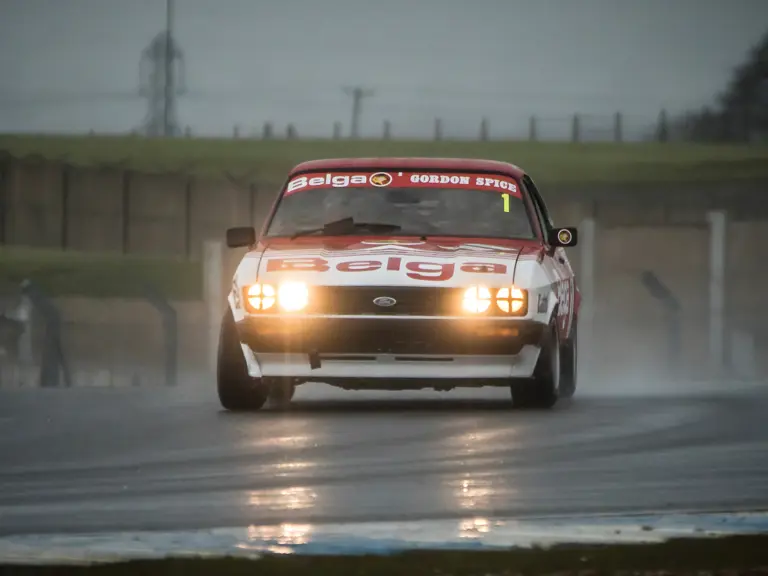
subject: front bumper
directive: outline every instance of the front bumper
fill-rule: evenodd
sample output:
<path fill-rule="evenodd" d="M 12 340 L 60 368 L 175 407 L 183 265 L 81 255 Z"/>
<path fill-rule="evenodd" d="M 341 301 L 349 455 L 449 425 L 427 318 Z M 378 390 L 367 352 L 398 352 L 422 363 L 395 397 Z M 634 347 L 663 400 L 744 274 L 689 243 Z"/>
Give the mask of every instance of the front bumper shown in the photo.
<path fill-rule="evenodd" d="M 324 316 L 290 317 L 277 316 L 248 317 L 237 324 L 241 340 L 257 354 L 274 353 L 373 354 L 460 355 L 516 355 L 526 345 L 540 346 L 545 325 L 530 320 L 508 319 L 483 319 L 443 317 L 422 318 L 414 317 L 338 317 Z"/>
<path fill-rule="evenodd" d="M 391 387 L 406 388 L 430 386 L 427 381 L 451 379 L 456 386 L 462 380 L 489 384 L 507 382 L 509 378 L 530 377 L 537 361 L 544 332 L 544 325 L 530 320 L 510 319 L 479 319 L 460 317 L 361 317 L 317 316 L 290 317 L 276 316 L 249 316 L 237 324 L 251 375 L 255 377 L 291 378 L 297 381 L 315 381 L 342 385 L 380 379 L 399 380 L 400 384 Z M 422 384 L 407 383 L 411 380 L 419 380 Z"/>

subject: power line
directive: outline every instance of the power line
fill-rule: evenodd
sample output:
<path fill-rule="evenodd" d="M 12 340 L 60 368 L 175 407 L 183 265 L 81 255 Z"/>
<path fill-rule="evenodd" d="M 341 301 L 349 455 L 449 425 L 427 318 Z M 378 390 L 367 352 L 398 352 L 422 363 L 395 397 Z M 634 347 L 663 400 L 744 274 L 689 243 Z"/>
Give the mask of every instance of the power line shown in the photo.
<path fill-rule="evenodd" d="M 359 134 L 359 121 L 362 111 L 362 102 L 364 98 L 371 97 L 376 93 L 372 89 L 367 89 L 357 86 L 359 87 L 348 87 L 344 88 L 344 92 L 352 97 L 352 107 L 350 131 L 350 137 L 354 139 L 358 138 Z"/>

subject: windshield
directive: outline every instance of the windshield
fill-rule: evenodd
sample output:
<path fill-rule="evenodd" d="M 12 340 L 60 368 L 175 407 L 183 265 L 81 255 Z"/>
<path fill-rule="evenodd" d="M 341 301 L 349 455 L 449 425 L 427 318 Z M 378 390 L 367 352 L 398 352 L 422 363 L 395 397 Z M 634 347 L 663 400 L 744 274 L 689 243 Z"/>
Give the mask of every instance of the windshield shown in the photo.
<path fill-rule="evenodd" d="M 324 224 L 350 218 L 355 222 L 374 224 L 367 229 L 350 227 L 344 234 L 391 235 L 394 229 L 400 235 L 533 239 L 534 234 L 518 185 L 512 177 L 492 174 L 419 173 L 393 172 L 334 173 L 318 173 L 296 176 L 288 183 L 265 236 L 294 236 L 309 231 L 322 231 Z"/>

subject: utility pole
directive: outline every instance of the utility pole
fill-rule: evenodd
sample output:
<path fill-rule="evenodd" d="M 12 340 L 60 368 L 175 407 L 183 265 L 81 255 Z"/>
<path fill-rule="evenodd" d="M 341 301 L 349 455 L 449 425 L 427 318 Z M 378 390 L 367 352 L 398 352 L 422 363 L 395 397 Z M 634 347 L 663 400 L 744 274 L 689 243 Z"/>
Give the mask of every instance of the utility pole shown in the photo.
<path fill-rule="evenodd" d="M 164 120 L 164 136 L 169 137 L 174 136 L 175 126 L 175 122 L 173 116 L 173 100 L 174 96 L 173 67 L 174 45 L 172 37 L 173 14 L 174 0 L 166 0 L 166 25 L 164 59 L 165 72 L 164 95 L 164 112 L 163 116 Z"/>
<path fill-rule="evenodd" d="M 147 136 L 154 137 L 160 136 L 173 137 L 181 133 L 177 115 L 177 98 L 186 92 L 185 81 L 186 76 L 184 54 L 176 42 L 172 34 L 173 14 L 173 0 L 166 0 L 166 23 L 163 31 L 157 34 L 142 52 L 140 63 L 140 95 L 147 99 L 148 105 L 147 113 L 140 131 Z"/>
<path fill-rule="evenodd" d="M 359 137 L 359 122 L 362 110 L 362 102 L 364 98 L 371 97 L 375 94 L 373 90 L 360 87 L 348 87 L 344 89 L 345 93 L 352 97 L 352 109 L 350 133 L 350 138 L 355 139 Z"/>

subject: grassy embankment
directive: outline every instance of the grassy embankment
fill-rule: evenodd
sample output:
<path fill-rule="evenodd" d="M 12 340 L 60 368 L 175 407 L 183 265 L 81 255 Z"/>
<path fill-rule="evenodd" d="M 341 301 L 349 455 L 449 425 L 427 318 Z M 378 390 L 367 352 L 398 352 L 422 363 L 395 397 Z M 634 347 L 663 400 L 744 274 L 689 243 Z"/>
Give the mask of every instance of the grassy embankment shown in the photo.
<path fill-rule="evenodd" d="M 171 140 L 130 137 L 90 137 L 0 136 L 0 149 L 16 157 L 34 157 L 65 161 L 77 166 L 120 165 L 142 172 L 186 171 L 194 174 L 215 176 L 227 172 L 241 178 L 253 178 L 263 182 L 280 183 L 291 167 L 300 161 L 328 157 L 426 156 L 451 157 L 479 157 L 513 162 L 524 167 L 542 184 L 557 183 L 563 184 L 695 181 L 768 178 L 768 147 L 726 146 L 671 144 L 586 144 L 507 142 L 321 141 L 183 139 Z M 151 283 L 173 299 L 199 298 L 202 289 L 200 264 L 104 254 L 76 254 L 15 248 L 0 250 L 0 283 L 16 283 L 25 278 L 35 280 L 52 295 L 133 296 L 146 283 Z"/>

